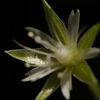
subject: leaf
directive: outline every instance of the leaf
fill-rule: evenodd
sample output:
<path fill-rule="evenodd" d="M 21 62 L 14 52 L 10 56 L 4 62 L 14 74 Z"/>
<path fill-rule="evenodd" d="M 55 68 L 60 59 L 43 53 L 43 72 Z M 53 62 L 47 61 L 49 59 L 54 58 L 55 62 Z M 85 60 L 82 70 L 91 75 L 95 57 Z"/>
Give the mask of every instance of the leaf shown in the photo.
<path fill-rule="evenodd" d="M 49 78 L 45 84 L 43 88 L 40 92 L 38 96 L 37 96 L 35 100 L 44 100 L 48 98 L 60 85 L 60 81 L 57 76 L 57 72 L 56 72 L 52 74 Z"/>
<path fill-rule="evenodd" d="M 92 71 L 86 61 L 82 61 L 80 64 L 79 63 L 77 67 L 76 65 L 73 69 L 73 74 L 76 78 L 82 82 L 86 83 L 87 84 L 98 84 L 98 83 Z"/>
<path fill-rule="evenodd" d="M 13 57 L 22 61 L 24 61 L 28 63 L 39 65 L 46 63 L 46 56 L 41 54 L 36 53 L 25 49 L 17 49 L 13 50 L 9 50 L 5 51 L 6 53 Z"/>
<path fill-rule="evenodd" d="M 43 0 L 43 5 L 46 17 L 46 18 L 50 32 L 53 37 L 57 40 L 59 41 L 59 39 L 62 43 L 67 44 L 67 36 L 65 36 L 69 33 L 68 32 L 65 25 L 64 24 L 53 10 L 46 1 L 47 0 Z"/>
<path fill-rule="evenodd" d="M 81 49 L 85 49 L 90 48 L 93 44 L 98 33 L 99 33 L 100 29 L 100 23 L 98 23 L 94 25 L 89 29 L 88 28 L 88 32 L 87 30 L 82 37 L 80 39 L 78 43 L 78 48 Z"/>

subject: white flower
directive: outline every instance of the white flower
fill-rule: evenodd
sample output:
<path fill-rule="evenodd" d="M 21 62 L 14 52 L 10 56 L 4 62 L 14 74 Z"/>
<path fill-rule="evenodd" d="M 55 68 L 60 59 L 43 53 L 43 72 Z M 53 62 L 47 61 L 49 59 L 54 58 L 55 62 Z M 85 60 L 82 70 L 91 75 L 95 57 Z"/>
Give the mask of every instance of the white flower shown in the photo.
<path fill-rule="evenodd" d="M 45 99 L 59 87 L 59 85 L 61 86 L 61 90 L 63 94 L 66 99 L 70 99 L 70 92 L 72 89 L 72 75 L 73 75 L 81 81 L 87 84 L 94 83 L 98 83 L 94 76 L 92 72 L 88 67 L 89 67 L 85 60 L 86 59 L 97 57 L 100 52 L 100 49 L 98 48 L 93 48 L 91 47 L 99 30 L 100 30 L 100 23 L 99 23 L 95 25 L 91 28 L 79 39 L 79 28 L 80 12 L 78 9 L 75 14 L 73 10 L 72 11 L 68 20 L 68 28 L 66 28 L 64 24 L 55 13 L 45 0 L 43 0 L 43 3 L 46 16 L 49 28 L 50 28 L 50 31 L 53 37 L 51 37 L 43 32 L 37 29 L 31 27 L 27 27 L 25 28 L 28 32 L 28 36 L 32 38 L 36 42 L 40 44 L 46 48 L 33 49 L 25 46 L 24 46 L 19 43 L 15 41 L 17 44 L 24 48 L 25 49 L 11 50 L 5 52 L 8 53 L 8 54 L 27 63 L 27 67 L 35 67 L 25 75 L 29 77 L 27 77 L 21 81 L 27 82 L 25 81 L 32 81 L 32 82 L 42 78 L 47 75 L 54 72 L 48 80 L 45 86 L 36 99 L 37 100 L 43 100 Z M 51 82 L 55 81 L 54 82 L 56 83 L 49 83 Z M 55 76 L 55 80 L 54 78 Z"/>

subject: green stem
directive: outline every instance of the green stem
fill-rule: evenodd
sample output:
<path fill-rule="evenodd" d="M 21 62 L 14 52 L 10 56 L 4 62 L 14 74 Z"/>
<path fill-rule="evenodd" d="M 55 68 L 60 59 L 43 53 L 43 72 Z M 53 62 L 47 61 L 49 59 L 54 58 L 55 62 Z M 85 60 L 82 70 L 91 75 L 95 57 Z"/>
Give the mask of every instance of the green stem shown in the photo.
<path fill-rule="evenodd" d="M 95 100 L 100 100 L 100 85 L 96 84 L 90 84 L 92 85 L 88 85 L 90 89 L 94 96 Z"/>

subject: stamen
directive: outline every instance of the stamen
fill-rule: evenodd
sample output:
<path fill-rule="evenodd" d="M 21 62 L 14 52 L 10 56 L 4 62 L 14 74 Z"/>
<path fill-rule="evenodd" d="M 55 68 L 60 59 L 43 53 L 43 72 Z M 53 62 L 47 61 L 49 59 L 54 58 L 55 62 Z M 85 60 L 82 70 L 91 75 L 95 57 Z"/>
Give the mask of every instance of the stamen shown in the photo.
<path fill-rule="evenodd" d="M 55 51 L 56 51 L 55 47 L 48 42 L 49 41 L 44 40 L 39 36 L 34 36 L 33 32 L 29 32 L 28 35 L 30 37 L 35 40 L 35 42 L 39 43 L 45 47 L 45 48 L 49 49 L 54 52 Z"/>
<path fill-rule="evenodd" d="M 16 44 L 25 49 L 30 51 L 34 51 L 33 52 L 45 55 L 52 57 L 54 57 L 52 54 L 48 53 L 35 49 L 30 48 L 21 44 L 15 40 L 13 40 Z"/>
<path fill-rule="evenodd" d="M 55 51 L 56 51 L 55 47 L 48 42 L 49 41 L 43 40 L 42 39 L 40 36 L 35 36 L 33 32 L 29 32 L 28 35 L 30 37 L 35 40 L 35 42 L 39 43 L 45 47 L 45 48 L 49 49 L 54 52 Z"/>
<path fill-rule="evenodd" d="M 48 49 L 49 49 L 54 52 L 54 50 L 55 52 L 57 48 L 56 47 L 57 42 L 52 38 L 46 34 L 41 31 L 34 28 L 28 27 L 26 27 L 26 30 L 30 31 L 28 34 L 28 36 L 35 40 L 38 44 L 39 43 Z"/>
<path fill-rule="evenodd" d="M 34 64 L 26 63 L 24 64 L 26 68 L 29 68 L 34 67 L 34 68 L 38 67 L 42 67 L 42 68 L 48 65 L 48 63 L 40 64 L 36 65 L 38 64 Z"/>
<path fill-rule="evenodd" d="M 42 39 L 41 43 L 45 48 L 49 49 L 54 52 L 56 51 L 56 48 L 49 43 L 50 42 L 44 41 Z"/>

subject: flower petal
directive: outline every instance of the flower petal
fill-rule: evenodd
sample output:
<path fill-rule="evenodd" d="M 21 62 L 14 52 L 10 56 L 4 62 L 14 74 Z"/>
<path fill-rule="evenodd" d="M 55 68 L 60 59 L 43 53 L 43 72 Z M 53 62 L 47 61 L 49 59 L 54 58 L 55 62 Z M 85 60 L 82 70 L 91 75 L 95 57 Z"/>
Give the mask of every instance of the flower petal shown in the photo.
<path fill-rule="evenodd" d="M 47 56 L 40 53 L 40 54 L 36 52 L 31 51 L 24 49 L 17 49 L 13 50 L 9 50 L 5 51 L 6 53 L 15 58 L 26 62 L 32 64 L 34 64 L 38 66 L 41 65 L 41 66 L 48 63 Z M 35 48 L 35 50 L 36 50 L 36 49 Z"/>
<path fill-rule="evenodd" d="M 43 88 L 38 95 L 35 100 L 44 100 L 48 98 L 57 88 L 58 90 L 58 88 L 60 85 L 60 81 L 58 77 L 57 76 L 58 71 L 56 72 L 54 72 L 48 79 Z"/>
<path fill-rule="evenodd" d="M 90 68 L 90 67 L 87 63 L 86 61 L 83 61 L 81 62 L 76 66 L 73 68 L 73 74 L 76 78 L 82 82 L 86 83 L 87 84 L 98 84 L 98 82 L 95 77 L 91 69 Z"/>
<path fill-rule="evenodd" d="M 70 33 L 71 38 L 70 36 L 72 42 L 75 43 L 77 43 L 78 36 L 79 26 L 80 16 L 80 12 L 81 11 L 77 10 L 76 15 L 73 10 L 72 10 L 69 17 L 68 22 L 68 29 Z"/>
<path fill-rule="evenodd" d="M 85 59 L 89 59 L 99 56 L 100 52 L 100 48 L 91 48 L 89 49 L 88 49 L 87 53 L 86 51 Z"/>
<path fill-rule="evenodd" d="M 46 1 L 47 0 L 43 0 L 43 5 L 46 17 L 46 18 L 50 32 L 53 37 L 58 41 L 60 40 L 63 44 L 67 44 L 67 41 L 68 37 L 67 39 L 68 30 L 67 30 L 65 25 L 64 24 L 53 10 Z"/>
<path fill-rule="evenodd" d="M 90 48 L 93 44 L 98 33 L 99 33 L 100 29 L 100 23 L 98 23 L 94 25 L 89 29 L 88 28 L 88 32 L 87 30 L 82 37 L 80 39 L 78 43 L 78 48 L 81 49 L 86 49 Z"/>
<path fill-rule="evenodd" d="M 51 65 L 53 66 L 47 66 L 39 68 L 41 67 L 34 68 L 34 69 L 30 72 L 27 74 L 31 76 L 29 76 L 22 80 L 22 81 L 26 82 L 24 81 L 32 81 L 32 82 L 42 78 L 57 70 L 60 68 L 60 67 L 56 65 Z"/>
<path fill-rule="evenodd" d="M 67 68 L 64 72 L 61 78 L 61 89 L 63 94 L 66 99 L 70 99 L 70 91 L 72 88 L 71 78 L 72 72 L 72 68 Z"/>
<path fill-rule="evenodd" d="M 26 27 L 25 29 L 30 32 L 27 34 L 36 41 L 34 42 L 36 42 L 42 45 L 46 48 L 51 50 L 52 51 L 56 51 L 56 49 L 57 41 L 56 41 L 48 35 L 41 31 L 37 29 L 30 27 Z"/>
<path fill-rule="evenodd" d="M 41 68 L 39 65 L 38 67 L 34 68 L 27 72 L 25 75 L 25 76 L 30 76 L 30 75 L 38 73 L 39 71 L 45 70 L 45 67 L 48 67 L 48 69 L 50 68 L 48 66 L 52 66 L 53 67 L 53 66 L 57 66 L 57 63 L 51 62 L 51 63 L 45 64 Z M 54 68 L 56 68 L 54 67 Z"/>

